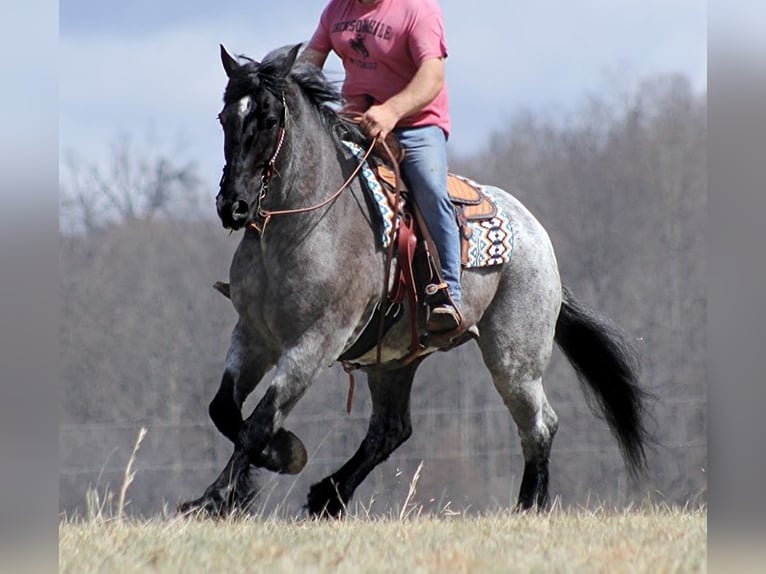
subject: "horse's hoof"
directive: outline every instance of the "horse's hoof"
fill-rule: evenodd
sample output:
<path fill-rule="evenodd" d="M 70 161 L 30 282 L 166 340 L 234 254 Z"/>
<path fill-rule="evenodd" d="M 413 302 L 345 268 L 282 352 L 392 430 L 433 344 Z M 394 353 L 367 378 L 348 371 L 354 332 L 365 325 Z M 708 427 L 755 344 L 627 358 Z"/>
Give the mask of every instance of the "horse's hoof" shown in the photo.
<path fill-rule="evenodd" d="M 183 502 L 177 505 L 176 515 L 187 518 L 220 518 L 225 514 L 219 504 L 206 495 L 195 500 Z"/>
<path fill-rule="evenodd" d="M 290 431 L 280 428 L 266 448 L 258 465 L 268 470 L 282 474 L 296 474 L 302 471 L 306 464 L 308 459 L 308 454 L 302 442 L 295 434 Z"/>
<path fill-rule="evenodd" d="M 326 479 L 313 485 L 309 491 L 306 507 L 307 511 L 312 517 L 321 518 L 342 518 L 346 510 L 346 504 L 340 497 L 335 483 L 330 479 Z"/>
<path fill-rule="evenodd" d="M 322 511 L 314 512 L 309 508 L 308 504 L 307 504 L 300 507 L 300 508 L 294 517 L 294 521 L 299 522 L 312 522 L 320 520 L 341 520 L 343 517 L 343 511 L 336 513 L 338 514 L 333 514 L 325 507 Z"/>
<path fill-rule="evenodd" d="M 307 505 L 302 505 L 294 517 L 295 522 L 307 522 L 312 520 L 313 516 L 310 511 Z"/>
<path fill-rule="evenodd" d="M 186 517 L 192 517 L 202 513 L 202 508 L 199 503 L 197 499 L 193 501 L 185 501 L 178 504 L 176 508 L 175 516 Z"/>

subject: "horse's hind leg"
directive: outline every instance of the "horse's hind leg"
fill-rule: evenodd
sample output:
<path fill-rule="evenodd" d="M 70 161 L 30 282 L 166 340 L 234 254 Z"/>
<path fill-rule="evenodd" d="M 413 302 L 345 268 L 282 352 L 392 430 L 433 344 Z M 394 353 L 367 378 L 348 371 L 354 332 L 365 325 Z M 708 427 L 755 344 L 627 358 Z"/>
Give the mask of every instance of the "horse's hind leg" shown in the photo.
<path fill-rule="evenodd" d="M 355 490 L 375 467 L 389 457 L 392 452 L 410 437 L 412 430 L 410 415 L 410 397 L 413 378 L 421 359 L 399 370 L 380 375 L 372 374 L 368 375 L 368 385 L 370 389 L 372 401 L 372 411 L 366 436 L 354 456 L 337 471 L 311 487 L 308 496 L 306 509 L 312 516 L 338 516 L 343 513 Z"/>
<path fill-rule="evenodd" d="M 495 386 L 509 410 L 518 428 L 525 464 L 523 476 L 516 508 L 520 510 L 537 509 L 541 510 L 547 507 L 549 500 L 548 484 L 549 480 L 549 459 L 552 442 L 558 426 L 558 419 L 543 390 L 541 372 L 548 360 L 549 351 L 542 356 L 513 356 L 509 350 L 497 348 L 497 343 L 503 339 L 494 339 L 489 332 L 483 331 L 480 345 L 485 363 L 489 369 Z M 514 347 L 523 354 L 524 345 Z"/>

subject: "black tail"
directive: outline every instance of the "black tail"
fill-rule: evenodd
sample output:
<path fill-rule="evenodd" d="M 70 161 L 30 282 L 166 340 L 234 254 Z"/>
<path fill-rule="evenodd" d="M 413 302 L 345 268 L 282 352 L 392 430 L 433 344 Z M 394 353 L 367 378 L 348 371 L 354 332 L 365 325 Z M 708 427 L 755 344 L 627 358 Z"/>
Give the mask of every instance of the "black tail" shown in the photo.
<path fill-rule="evenodd" d="M 568 288 L 563 287 L 563 300 L 556 327 L 555 340 L 576 370 L 582 386 L 593 411 L 593 397 L 597 402 L 618 442 L 632 474 L 636 475 L 644 470 L 646 461 L 644 447 L 649 437 L 644 424 L 645 401 L 649 395 L 639 387 L 638 379 L 639 365 L 636 352 L 618 329 L 575 300 Z"/>

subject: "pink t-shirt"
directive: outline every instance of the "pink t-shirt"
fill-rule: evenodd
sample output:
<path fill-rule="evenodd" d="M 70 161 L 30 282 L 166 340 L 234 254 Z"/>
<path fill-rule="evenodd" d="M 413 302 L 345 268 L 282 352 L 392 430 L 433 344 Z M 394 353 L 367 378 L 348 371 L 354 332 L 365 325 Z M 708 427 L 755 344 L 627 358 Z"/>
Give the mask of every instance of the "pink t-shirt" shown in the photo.
<path fill-rule="evenodd" d="M 382 0 L 369 6 L 355 0 L 331 0 L 322 13 L 319 25 L 308 45 L 311 49 L 327 54 L 333 49 L 343 62 L 346 75 L 342 90 L 349 110 L 360 112 L 365 110 L 373 103 L 381 103 L 403 90 L 413 78 L 421 63 L 427 59 L 447 57 L 442 11 L 435 0 Z M 422 110 L 401 120 L 397 126 L 406 127 L 437 125 L 449 134 L 450 125 L 446 83 L 435 99 Z"/>

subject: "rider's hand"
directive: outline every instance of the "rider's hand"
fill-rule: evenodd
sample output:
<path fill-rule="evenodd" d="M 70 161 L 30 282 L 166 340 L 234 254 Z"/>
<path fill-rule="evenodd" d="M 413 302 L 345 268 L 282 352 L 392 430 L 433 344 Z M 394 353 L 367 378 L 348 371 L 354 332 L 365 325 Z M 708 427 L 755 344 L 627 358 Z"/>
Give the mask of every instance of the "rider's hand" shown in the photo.
<path fill-rule="evenodd" d="M 374 138 L 385 139 L 388 135 L 393 130 L 400 119 L 395 111 L 385 104 L 371 106 L 364 114 L 361 121 L 360 126 L 369 136 Z"/>

